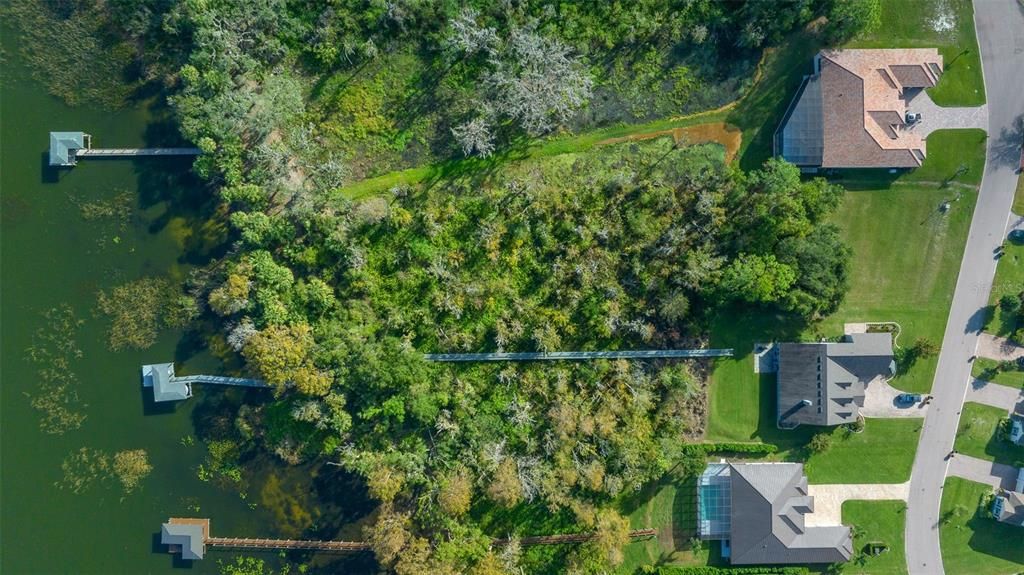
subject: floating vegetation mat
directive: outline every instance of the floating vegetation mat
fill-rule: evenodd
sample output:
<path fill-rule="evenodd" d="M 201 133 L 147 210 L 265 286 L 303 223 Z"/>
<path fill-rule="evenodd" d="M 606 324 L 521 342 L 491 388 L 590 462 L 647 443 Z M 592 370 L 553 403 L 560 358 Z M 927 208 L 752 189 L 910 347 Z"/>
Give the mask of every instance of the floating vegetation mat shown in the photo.
<path fill-rule="evenodd" d="M 112 456 L 102 450 L 83 447 L 70 453 L 64 460 L 61 466 L 63 473 L 62 479 L 54 485 L 60 488 L 79 494 L 98 484 L 105 484 L 116 478 L 122 487 L 126 495 L 135 490 L 143 479 L 153 470 L 149 463 L 147 452 L 141 449 L 119 451 Z"/>
<path fill-rule="evenodd" d="M 36 365 L 39 382 L 37 392 L 29 394 L 31 406 L 40 412 L 40 429 L 46 433 L 59 435 L 79 428 L 87 417 L 82 411 L 88 406 L 81 403 L 77 391 L 79 381 L 72 367 L 73 363 L 83 357 L 83 351 L 78 347 L 77 334 L 84 320 L 78 319 L 70 306 L 64 303 L 43 313 L 46 323 L 34 333 L 32 344 L 26 351 L 27 359 Z"/>

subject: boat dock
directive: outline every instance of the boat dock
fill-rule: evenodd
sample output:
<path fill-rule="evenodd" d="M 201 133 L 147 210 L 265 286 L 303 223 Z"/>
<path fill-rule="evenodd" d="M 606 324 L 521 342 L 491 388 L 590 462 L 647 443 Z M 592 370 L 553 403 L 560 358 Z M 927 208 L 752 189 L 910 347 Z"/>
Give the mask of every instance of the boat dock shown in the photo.
<path fill-rule="evenodd" d="M 270 388 L 268 384 L 262 380 L 222 376 L 204 375 L 175 376 L 173 363 L 143 365 L 141 371 L 143 387 L 152 388 L 155 402 L 178 401 L 190 398 L 193 394 L 192 385 L 197 384 L 226 385 L 231 386 L 257 388 Z"/>
<path fill-rule="evenodd" d="M 227 549 L 294 550 L 304 550 L 330 552 L 345 552 L 362 551 L 371 549 L 369 543 L 361 541 L 273 539 L 265 538 L 242 538 L 210 537 L 210 519 L 182 518 L 172 518 L 161 526 L 161 543 L 168 546 L 169 553 L 181 554 L 182 559 L 197 560 L 204 558 L 206 547 L 217 547 Z M 551 545 L 586 542 L 595 538 L 597 534 L 590 532 L 581 533 L 523 537 L 518 540 L 521 545 Z M 657 531 L 653 529 L 640 529 L 629 532 L 630 539 L 648 538 L 656 535 Z M 509 545 L 510 539 L 493 539 L 492 544 L 496 546 Z"/>
<path fill-rule="evenodd" d="M 78 157 L 113 158 L 124 158 L 162 156 L 197 156 L 203 152 L 198 148 L 188 147 L 141 148 L 92 148 L 92 136 L 83 132 L 50 132 L 49 165 L 57 167 L 71 167 L 77 165 Z"/>

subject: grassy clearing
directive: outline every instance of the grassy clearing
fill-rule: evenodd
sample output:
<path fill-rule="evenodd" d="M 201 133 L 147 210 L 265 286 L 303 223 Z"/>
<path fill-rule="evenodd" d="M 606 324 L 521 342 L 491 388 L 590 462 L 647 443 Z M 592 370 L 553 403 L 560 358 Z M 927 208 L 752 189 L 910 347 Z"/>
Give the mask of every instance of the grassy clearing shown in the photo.
<path fill-rule="evenodd" d="M 852 433 L 843 428 L 835 428 L 831 431 L 832 445 L 826 452 L 811 455 L 806 461 L 805 470 L 810 483 L 902 483 L 909 479 L 915 451 L 923 419 L 869 419 L 863 433 Z"/>
<path fill-rule="evenodd" d="M 1000 299 L 1006 295 L 1017 296 L 1024 288 L 1024 245 L 1006 242 L 1004 255 L 1000 258 L 997 268 L 990 297 L 990 311 L 985 328 L 987 332 L 1006 337 L 1011 335 L 1017 329 L 1017 321 L 1015 315 L 1004 313 L 998 304 Z"/>
<path fill-rule="evenodd" d="M 1024 447 L 1015 445 L 1005 438 L 998 437 L 998 427 L 1001 421 L 1007 417 L 1007 413 L 1005 409 L 969 402 L 963 407 L 955 445 L 959 452 L 976 457 L 1010 465 L 1020 461 L 1024 461 Z"/>
<path fill-rule="evenodd" d="M 843 524 L 854 528 L 854 558 L 842 571 L 846 574 L 895 575 L 901 575 L 907 573 L 904 549 L 904 531 L 906 504 L 901 501 L 845 501 L 842 506 L 842 516 Z M 888 545 L 888 551 L 876 556 L 868 556 L 863 553 L 866 544 L 880 542 Z"/>
<path fill-rule="evenodd" d="M 1024 371 L 1017 369 L 1009 371 L 1003 371 L 999 370 L 999 362 L 997 361 L 984 358 L 977 358 L 972 367 L 972 374 L 974 377 L 1002 385 L 1024 388 Z"/>
<path fill-rule="evenodd" d="M 983 76 L 973 19 L 973 7 L 970 0 L 882 0 L 881 25 L 875 33 L 851 42 L 848 47 L 857 48 L 937 47 L 944 58 L 944 72 L 937 86 L 929 90 L 929 95 L 940 106 L 977 106 L 985 103 Z"/>
<path fill-rule="evenodd" d="M 886 189 L 848 192 L 834 219 L 842 229 L 844 238 L 854 251 L 850 287 L 846 299 L 838 311 L 817 326 L 817 333 L 833 335 L 842 333 L 843 323 L 858 321 L 896 321 L 903 327 L 897 343 L 908 346 L 921 336 L 941 344 L 965 242 L 976 199 L 975 192 L 965 191 L 945 215 L 938 210 L 942 203 L 956 198 L 957 192 L 918 185 L 902 185 Z M 920 360 L 891 382 L 896 387 L 909 391 L 925 392 L 931 387 L 937 356 Z"/>
<path fill-rule="evenodd" d="M 986 510 L 981 508 L 982 501 L 992 490 L 989 486 L 951 477 L 946 480 L 940 513 L 940 540 L 944 566 L 947 573 L 960 573 L 976 575 L 1001 575 L 1020 572 L 1024 563 L 1024 529 L 997 521 L 986 516 Z"/>

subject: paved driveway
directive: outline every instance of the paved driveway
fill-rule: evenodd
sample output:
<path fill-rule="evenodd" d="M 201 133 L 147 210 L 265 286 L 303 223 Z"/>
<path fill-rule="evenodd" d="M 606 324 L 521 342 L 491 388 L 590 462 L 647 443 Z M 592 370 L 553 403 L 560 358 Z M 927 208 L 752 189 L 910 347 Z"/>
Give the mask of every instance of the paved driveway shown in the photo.
<path fill-rule="evenodd" d="M 1008 413 L 1013 411 L 1015 406 L 1024 399 L 1024 390 L 981 380 L 975 378 L 968 389 L 966 400 L 991 406 L 1006 409 Z"/>
<path fill-rule="evenodd" d="M 962 405 L 971 379 L 969 358 L 976 353 L 978 334 L 982 328 L 996 264 L 993 254 L 1003 240 L 1017 182 L 1016 170 L 1020 155 L 1021 121 L 1024 115 L 1024 8 L 1016 0 L 976 0 L 974 4 L 975 21 L 982 59 L 989 118 L 985 170 L 957 280 L 932 389 L 935 399 L 929 409 L 920 437 L 912 473 L 905 532 L 907 565 L 910 575 L 938 575 L 944 573 L 938 534 L 940 504 L 947 463 L 943 458 L 952 450 Z"/>
<path fill-rule="evenodd" d="M 898 484 L 825 484 L 808 486 L 808 494 L 814 498 L 814 512 L 805 516 L 806 526 L 833 526 L 842 524 L 842 503 L 848 500 L 899 500 L 906 501 L 909 493 L 909 482 Z"/>
<path fill-rule="evenodd" d="M 909 131 L 920 134 L 924 139 L 933 131 L 944 129 L 962 129 L 969 128 L 988 129 L 988 104 L 977 107 L 940 107 L 933 102 L 927 92 L 923 90 L 912 96 L 908 103 L 908 112 L 922 113 L 922 120 L 914 125 L 909 127 Z"/>
<path fill-rule="evenodd" d="M 1015 487 L 1018 474 L 1018 469 L 1012 466 L 998 463 L 961 454 L 957 454 L 949 459 L 948 474 L 954 476 L 989 485 L 995 488 L 1000 488 L 1011 490 Z"/>
<path fill-rule="evenodd" d="M 866 417 L 881 418 L 915 417 L 920 418 L 925 416 L 928 406 L 920 402 L 909 406 L 897 405 L 895 398 L 903 392 L 894 388 L 884 381 L 879 379 L 871 382 L 866 386 L 864 406 L 860 409 L 860 413 Z"/>
<path fill-rule="evenodd" d="M 999 361 L 1013 361 L 1024 356 L 1024 348 L 1006 339 L 985 333 L 981 333 L 978 337 L 977 355 L 982 357 Z"/>

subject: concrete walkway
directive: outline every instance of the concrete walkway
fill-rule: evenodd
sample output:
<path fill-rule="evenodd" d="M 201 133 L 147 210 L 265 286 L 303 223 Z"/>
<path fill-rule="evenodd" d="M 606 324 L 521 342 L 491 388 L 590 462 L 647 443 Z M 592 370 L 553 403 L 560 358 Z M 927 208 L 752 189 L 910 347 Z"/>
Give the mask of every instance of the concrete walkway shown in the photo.
<path fill-rule="evenodd" d="M 848 500 L 897 500 L 906 501 L 909 494 L 909 482 L 898 484 L 825 484 L 808 486 L 808 494 L 814 498 L 814 512 L 805 516 L 806 526 L 833 526 L 842 524 L 842 503 Z"/>
<path fill-rule="evenodd" d="M 940 107 L 933 102 L 927 92 L 923 90 L 912 97 L 908 102 L 908 112 L 923 114 L 920 123 L 908 127 L 908 131 L 917 133 L 926 138 L 932 132 L 943 129 L 962 129 L 969 128 L 988 129 L 988 104 L 976 107 Z"/>
<path fill-rule="evenodd" d="M 979 333 L 978 340 L 977 355 L 986 358 L 998 361 L 1013 361 L 1024 356 L 1024 347 L 1019 345 L 1004 338 L 985 333 Z"/>
<path fill-rule="evenodd" d="M 1024 91 L 1020 82 L 1024 75 L 1024 8 L 1015 0 L 975 0 L 974 17 L 982 63 L 988 107 L 988 136 L 984 173 L 949 312 L 931 393 L 935 396 L 921 432 L 912 473 L 905 529 L 907 567 L 910 575 L 938 575 L 944 572 L 939 540 L 940 506 L 948 463 L 944 458 L 953 448 L 962 404 L 971 380 L 971 356 L 977 353 L 978 333 L 982 330 L 997 260 L 992 256 L 1003 241 L 1016 186 L 1024 111 Z"/>
<path fill-rule="evenodd" d="M 1007 237 L 1011 232 L 1017 230 L 1024 230 L 1024 216 L 1019 215 L 1011 212 L 1010 217 L 1008 221 L 1006 232 Z"/>
<path fill-rule="evenodd" d="M 1012 412 L 1017 404 L 1024 400 L 1024 390 L 977 379 L 973 379 L 968 389 L 965 400 L 968 401 L 1005 409 L 1008 413 Z"/>
<path fill-rule="evenodd" d="M 903 392 L 894 388 L 882 379 L 870 382 L 866 387 L 864 405 L 859 412 L 866 417 L 875 418 L 925 417 L 928 407 L 921 402 L 911 405 L 897 405 L 895 398 Z"/>
<path fill-rule="evenodd" d="M 1011 490 L 1015 487 L 1018 474 L 1018 469 L 1012 466 L 998 463 L 961 454 L 957 454 L 949 459 L 948 475 L 962 478 L 976 482 L 989 485 L 995 488 L 1000 488 Z"/>

